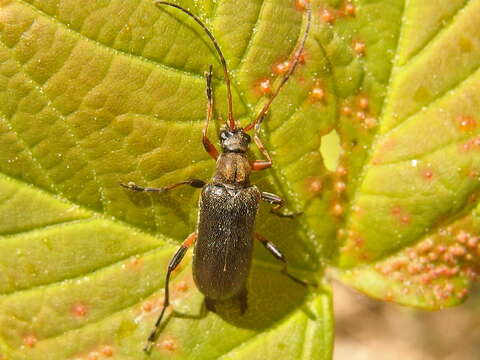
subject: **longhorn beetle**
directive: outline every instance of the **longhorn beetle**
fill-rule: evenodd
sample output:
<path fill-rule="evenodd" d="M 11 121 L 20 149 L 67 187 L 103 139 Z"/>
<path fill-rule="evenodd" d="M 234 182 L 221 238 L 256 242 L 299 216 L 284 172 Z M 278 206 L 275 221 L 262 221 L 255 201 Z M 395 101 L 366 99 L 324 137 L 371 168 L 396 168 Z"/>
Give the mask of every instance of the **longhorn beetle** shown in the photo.
<path fill-rule="evenodd" d="M 195 244 L 193 262 L 193 278 L 198 288 L 205 296 L 205 304 L 208 310 L 215 310 L 215 301 L 239 298 L 241 314 L 245 313 L 247 306 L 247 293 L 246 284 L 252 258 L 253 238 L 258 239 L 273 256 L 284 263 L 282 272 L 295 282 L 306 285 L 305 282 L 288 273 L 286 259 L 280 250 L 272 243 L 254 231 L 254 224 L 260 201 L 265 201 L 273 205 L 271 212 L 282 217 L 292 217 L 298 214 L 287 214 L 279 211 L 284 202 L 279 196 L 261 191 L 249 181 L 250 172 L 267 169 L 272 166 L 272 159 L 260 140 L 259 133 L 260 127 L 273 101 L 292 74 L 299 63 L 310 28 L 311 18 L 311 10 L 307 8 L 307 19 L 305 31 L 292 57 L 289 69 L 279 81 L 278 85 L 266 103 L 252 122 L 243 128 L 239 127 L 234 120 L 230 79 L 226 61 L 218 43 L 211 32 L 196 15 L 176 4 L 157 0 L 156 5 L 165 5 L 179 9 L 195 20 L 203 29 L 211 40 L 221 60 L 226 84 L 228 104 L 228 123 L 219 135 L 222 151 L 221 155 L 207 136 L 208 125 L 213 113 L 212 76 L 212 65 L 205 74 L 206 81 L 207 111 L 202 137 L 204 148 L 212 158 L 216 160 L 216 171 L 211 181 L 207 183 L 198 179 L 191 179 L 159 188 L 143 187 L 131 182 L 121 185 L 130 190 L 142 192 L 162 193 L 182 185 L 187 185 L 202 189 L 199 205 L 198 230 L 189 235 L 170 261 L 166 275 L 163 307 L 144 350 L 149 353 L 159 332 L 161 322 L 169 303 L 169 282 L 171 273 L 180 263 L 189 247 Z M 248 160 L 246 154 L 252 139 L 246 132 L 254 129 L 253 140 L 267 160 Z"/>

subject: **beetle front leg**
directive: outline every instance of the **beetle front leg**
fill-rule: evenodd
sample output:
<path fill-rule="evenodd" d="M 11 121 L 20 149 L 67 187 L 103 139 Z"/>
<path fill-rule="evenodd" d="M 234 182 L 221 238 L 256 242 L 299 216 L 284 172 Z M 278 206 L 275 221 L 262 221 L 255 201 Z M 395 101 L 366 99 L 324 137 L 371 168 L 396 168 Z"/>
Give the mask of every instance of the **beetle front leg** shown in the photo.
<path fill-rule="evenodd" d="M 288 272 L 286 259 L 282 252 L 271 242 L 269 241 L 260 234 L 259 233 L 255 233 L 256 238 L 260 241 L 269 252 L 277 259 L 283 262 L 284 265 L 281 272 L 291 279 L 292 280 L 304 286 L 310 285 L 308 283 L 292 275 Z"/>
<path fill-rule="evenodd" d="M 274 205 L 271 209 L 271 213 L 281 217 L 293 218 L 294 217 L 302 214 L 302 212 L 296 213 L 284 213 L 280 212 L 280 208 L 284 205 L 284 200 L 277 195 L 270 193 L 266 192 L 262 192 L 261 195 L 261 199 L 273 205 Z"/>
<path fill-rule="evenodd" d="M 257 124 L 256 128 L 255 126 L 254 140 L 257 146 L 261 152 L 267 159 L 268 160 L 257 160 L 253 161 L 250 163 L 252 170 L 257 171 L 263 170 L 266 169 L 271 168 L 273 164 L 273 162 L 270 155 L 262 143 L 259 137 L 258 131 L 259 129 L 259 124 Z"/>
<path fill-rule="evenodd" d="M 165 313 L 166 309 L 169 305 L 169 284 L 171 272 L 178 266 L 184 257 L 188 248 L 192 246 L 196 242 L 197 238 L 197 233 L 191 233 L 186 239 L 181 246 L 174 255 L 170 261 L 168 266 L 165 283 L 165 289 L 164 300 L 161 312 L 155 324 L 155 326 L 148 339 L 148 343 L 144 349 L 144 351 L 149 354 L 157 337 L 160 328 L 160 324 Z"/>
<path fill-rule="evenodd" d="M 159 188 L 145 187 L 137 185 L 132 182 L 125 184 L 121 183 L 120 185 L 125 188 L 129 190 L 140 192 L 157 192 L 159 193 L 168 191 L 182 185 L 189 185 L 196 188 L 203 188 L 205 185 L 205 181 L 198 179 L 191 179 L 184 181 Z"/>

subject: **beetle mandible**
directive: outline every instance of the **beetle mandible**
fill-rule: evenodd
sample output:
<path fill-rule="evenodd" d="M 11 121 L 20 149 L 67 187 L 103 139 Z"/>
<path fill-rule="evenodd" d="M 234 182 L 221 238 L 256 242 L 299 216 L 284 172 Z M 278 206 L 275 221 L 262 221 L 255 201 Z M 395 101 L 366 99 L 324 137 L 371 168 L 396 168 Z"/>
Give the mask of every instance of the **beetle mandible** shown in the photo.
<path fill-rule="evenodd" d="M 177 8 L 195 20 L 203 29 L 211 40 L 220 58 L 226 83 L 228 107 L 228 122 L 225 128 L 220 131 L 219 137 L 222 150 L 221 155 L 207 136 L 208 126 L 213 114 L 212 65 L 206 73 L 207 114 L 202 133 L 202 141 L 205 149 L 212 158 L 216 160 L 216 168 L 213 178 L 208 183 L 198 179 L 191 179 L 160 188 L 143 187 L 131 182 L 121 185 L 130 190 L 144 192 L 161 193 L 175 188 L 181 185 L 189 185 L 196 188 L 202 188 L 199 204 L 199 211 L 197 231 L 189 235 L 171 259 L 166 274 L 164 300 L 161 312 L 144 350 L 149 354 L 159 331 L 161 322 L 169 303 L 169 283 L 171 272 L 179 265 L 189 247 L 195 244 L 193 260 L 193 278 L 200 292 L 204 294 L 207 309 L 214 310 L 216 301 L 236 298 L 240 299 L 241 313 L 245 313 L 247 306 L 247 293 L 246 284 L 250 268 L 254 238 L 258 239 L 275 258 L 283 262 L 282 272 L 294 281 L 306 285 L 305 282 L 288 273 L 286 259 L 277 247 L 254 230 L 255 220 L 260 201 L 265 201 L 273 205 L 271 212 L 281 217 L 292 217 L 297 214 L 286 214 L 279 211 L 284 202 L 279 196 L 261 191 L 249 181 L 250 172 L 263 170 L 272 167 L 272 159 L 260 140 L 259 133 L 260 127 L 273 101 L 293 73 L 300 60 L 310 28 L 311 18 L 311 8 L 306 9 L 307 19 L 304 33 L 292 57 L 289 69 L 282 77 L 269 99 L 252 122 L 243 128 L 237 126 L 233 116 L 233 107 L 229 73 L 225 58 L 214 36 L 199 18 L 188 10 L 176 4 L 163 1 L 155 1 L 156 6 L 163 5 Z M 254 129 L 253 140 L 267 160 L 249 160 L 246 155 L 252 139 L 246 132 Z"/>

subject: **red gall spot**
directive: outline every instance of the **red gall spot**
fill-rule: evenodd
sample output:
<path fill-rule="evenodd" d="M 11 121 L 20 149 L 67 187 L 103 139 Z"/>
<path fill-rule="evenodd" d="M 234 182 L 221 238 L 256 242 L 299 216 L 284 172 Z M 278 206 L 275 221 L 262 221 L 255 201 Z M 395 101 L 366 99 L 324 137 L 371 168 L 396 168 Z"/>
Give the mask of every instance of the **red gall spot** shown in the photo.
<path fill-rule="evenodd" d="M 461 299 L 464 299 L 468 294 L 469 293 L 468 289 L 464 288 L 465 289 L 461 289 L 458 293 L 458 297 Z"/>
<path fill-rule="evenodd" d="M 432 179 L 433 175 L 433 172 L 430 170 L 424 170 L 423 173 L 423 177 L 428 180 Z"/>
<path fill-rule="evenodd" d="M 277 75 L 281 75 L 287 73 L 291 66 L 290 60 L 289 62 L 288 60 L 276 64 L 273 68 L 273 70 Z"/>
<path fill-rule="evenodd" d="M 104 356 L 109 357 L 113 356 L 114 352 L 113 346 L 105 345 L 101 351 L 101 352 Z"/>
<path fill-rule="evenodd" d="M 433 240 L 430 237 L 419 244 L 418 249 L 421 252 L 426 252 L 432 249 L 434 244 Z"/>
<path fill-rule="evenodd" d="M 141 264 L 141 259 L 137 258 L 139 257 L 135 257 L 131 259 L 130 259 L 127 264 L 127 267 L 130 269 L 136 270 Z"/>
<path fill-rule="evenodd" d="M 295 2 L 295 6 L 298 10 L 302 11 L 306 10 L 307 6 L 308 6 L 309 2 L 308 0 L 296 0 Z"/>
<path fill-rule="evenodd" d="M 430 272 L 433 277 L 436 278 L 443 276 L 448 272 L 448 268 L 445 266 L 439 266 L 434 268 L 430 270 Z"/>
<path fill-rule="evenodd" d="M 475 249 L 477 247 L 478 243 L 478 239 L 477 237 L 473 237 L 468 240 L 467 245 L 470 248 Z"/>
<path fill-rule="evenodd" d="M 473 144 L 477 147 L 480 147 L 480 137 L 477 138 L 473 140 Z"/>
<path fill-rule="evenodd" d="M 454 266 L 456 267 L 449 268 L 449 276 L 453 276 L 457 275 L 460 271 L 460 267 L 458 266 Z"/>
<path fill-rule="evenodd" d="M 459 245 L 455 246 L 452 246 L 449 250 L 450 254 L 454 255 L 452 256 L 460 257 L 465 255 L 466 254 L 466 250 L 463 246 Z"/>
<path fill-rule="evenodd" d="M 87 356 L 87 360 L 99 360 L 99 354 L 95 352 L 96 353 L 91 353 Z"/>
<path fill-rule="evenodd" d="M 433 267 L 433 264 L 429 263 L 429 262 L 428 258 L 424 256 L 420 256 L 418 259 L 420 263 L 425 264 L 426 264 L 427 267 Z"/>
<path fill-rule="evenodd" d="M 442 288 L 441 289 L 440 285 L 435 285 L 433 289 L 433 292 L 436 298 L 440 299 L 444 298 Z"/>
<path fill-rule="evenodd" d="M 401 214 L 402 213 L 402 209 L 398 206 L 394 206 L 391 210 L 391 214 L 394 216 L 397 216 Z"/>
<path fill-rule="evenodd" d="M 364 242 L 363 238 L 358 235 L 353 237 L 353 240 L 356 246 L 359 247 L 363 246 Z"/>
<path fill-rule="evenodd" d="M 326 8 L 322 10 L 321 15 L 323 21 L 329 24 L 333 24 L 334 23 L 336 19 L 334 14 L 332 10 Z"/>
<path fill-rule="evenodd" d="M 362 96 L 362 97 L 359 98 L 358 103 L 359 107 L 364 110 L 367 110 L 369 106 L 369 102 L 368 98 Z"/>
<path fill-rule="evenodd" d="M 470 238 L 470 234 L 464 231 L 465 230 L 460 230 L 456 237 L 456 240 L 461 243 L 466 243 L 469 238 Z"/>
<path fill-rule="evenodd" d="M 418 256 L 418 255 L 415 250 L 412 249 L 408 251 L 408 257 L 412 260 L 416 259 Z"/>
<path fill-rule="evenodd" d="M 150 312 L 153 308 L 153 303 L 151 301 L 147 301 L 143 303 L 142 307 L 143 311 L 148 312 Z"/>
<path fill-rule="evenodd" d="M 467 152 L 471 150 L 473 144 L 472 141 L 467 141 L 467 142 L 461 145 L 461 150 L 465 152 Z"/>
<path fill-rule="evenodd" d="M 77 304 L 72 308 L 72 312 L 75 317 L 80 318 L 84 317 L 86 316 L 88 312 L 88 308 L 83 304 Z"/>
<path fill-rule="evenodd" d="M 366 118 L 366 113 L 364 111 L 360 111 L 356 113 L 356 118 L 361 121 L 364 121 Z"/>
<path fill-rule="evenodd" d="M 364 124 L 367 129 L 371 129 L 377 126 L 377 122 L 376 118 L 372 117 L 367 117 L 364 122 Z"/>
<path fill-rule="evenodd" d="M 382 161 L 380 157 L 376 158 L 375 157 L 372 161 L 373 164 L 376 165 L 380 164 Z"/>
<path fill-rule="evenodd" d="M 464 268 L 465 275 L 471 280 L 476 280 L 476 279 L 478 275 L 473 268 L 469 267 L 468 266 L 465 270 Z"/>
<path fill-rule="evenodd" d="M 187 282 L 182 280 L 181 282 L 180 280 L 176 287 L 177 290 L 183 292 L 187 291 L 189 287 L 187 283 Z"/>
<path fill-rule="evenodd" d="M 336 171 L 337 174 L 341 176 L 343 176 L 347 175 L 347 170 L 344 166 L 340 165 L 338 165 Z"/>
<path fill-rule="evenodd" d="M 321 192 L 322 188 L 322 181 L 317 177 L 312 177 L 307 180 L 307 187 L 308 191 L 315 194 Z"/>
<path fill-rule="evenodd" d="M 366 44 L 362 41 L 358 40 L 355 40 L 353 43 L 353 49 L 355 53 L 359 56 L 363 56 L 365 53 L 366 48 Z"/>
<path fill-rule="evenodd" d="M 381 269 L 381 273 L 386 276 L 390 274 L 393 270 L 390 264 L 387 264 L 383 265 Z"/>
<path fill-rule="evenodd" d="M 271 81 L 268 79 L 264 79 L 259 82 L 257 87 L 261 94 L 265 94 L 263 95 L 270 93 L 272 89 L 271 88 Z"/>
<path fill-rule="evenodd" d="M 443 259 L 446 263 L 451 264 L 456 264 L 456 260 L 454 256 L 454 255 L 449 252 L 444 254 L 443 255 Z"/>
<path fill-rule="evenodd" d="M 317 101 L 321 101 L 325 99 L 325 90 L 322 88 L 318 86 L 315 86 L 311 91 L 311 96 L 312 100 Z"/>
<path fill-rule="evenodd" d="M 345 5 L 345 10 L 344 10 L 346 15 L 348 16 L 352 16 L 352 17 L 356 15 L 356 8 L 352 3 L 348 2 Z"/>
<path fill-rule="evenodd" d="M 469 170 L 467 176 L 472 179 L 477 179 L 479 176 L 479 172 L 478 172 L 474 170 L 470 170 L 470 172 Z"/>
<path fill-rule="evenodd" d="M 342 205 L 338 203 L 336 203 L 333 205 L 332 212 L 335 216 L 340 216 L 344 213 L 344 209 Z"/>
<path fill-rule="evenodd" d="M 471 116 L 467 116 L 461 115 L 456 118 L 456 122 L 458 126 L 461 131 L 468 131 L 466 132 L 472 131 L 475 129 L 477 124 L 475 119 Z"/>
<path fill-rule="evenodd" d="M 445 290 L 451 293 L 454 289 L 454 285 L 450 283 L 447 283 L 445 286 Z"/>
<path fill-rule="evenodd" d="M 175 351 L 176 349 L 176 345 L 174 341 L 170 339 L 165 339 L 158 345 L 163 349 L 169 351 Z"/>
<path fill-rule="evenodd" d="M 445 245 L 441 244 L 442 245 L 438 245 L 436 249 L 437 252 L 440 253 L 444 253 L 447 249 L 447 247 Z"/>
<path fill-rule="evenodd" d="M 346 105 L 342 107 L 341 110 L 342 115 L 347 116 L 351 116 L 353 111 L 352 112 L 352 108 L 349 106 Z"/>
<path fill-rule="evenodd" d="M 421 283 L 425 285 L 431 283 L 432 279 L 430 275 L 425 273 L 420 276 L 420 283 Z"/>
<path fill-rule="evenodd" d="M 399 270 L 405 266 L 406 264 L 406 263 L 405 259 L 397 259 L 391 263 L 392 268 L 395 270 Z"/>
<path fill-rule="evenodd" d="M 337 193 L 341 193 L 341 192 L 345 191 L 346 187 L 346 185 L 345 183 L 341 181 L 336 181 L 334 185 L 334 188 Z"/>
<path fill-rule="evenodd" d="M 405 214 L 401 216 L 400 221 L 403 225 L 407 225 L 411 223 L 411 217 L 409 215 Z"/>
<path fill-rule="evenodd" d="M 23 339 L 24 344 L 29 348 L 31 348 L 35 347 L 35 346 L 38 341 L 38 340 L 35 336 L 30 334 L 31 335 L 26 335 Z"/>

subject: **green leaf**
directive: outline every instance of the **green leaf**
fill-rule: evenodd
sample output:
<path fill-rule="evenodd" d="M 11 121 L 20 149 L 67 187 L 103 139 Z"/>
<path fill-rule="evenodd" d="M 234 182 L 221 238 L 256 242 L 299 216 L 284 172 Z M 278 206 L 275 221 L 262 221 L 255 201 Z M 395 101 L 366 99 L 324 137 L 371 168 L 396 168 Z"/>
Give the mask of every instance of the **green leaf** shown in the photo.
<path fill-rule="evenodd" d="M 350 210 L 341 233 L 343 240 L 338 263 L 344 271 L 337 272 L 340 278 L 372 296 L 409 305 L 430 309 L 435 309 L 457 304 L 465 299 L 469 281 L 477 279 L 480 264 L 478 194 L 480 186 L 480 147 L 479 126 L 480 100 L 478 93 L 480 86 L 480 38 L 476 29 L 480 19 L 480 3 L 473 1 L 443 1 L 435 3 L 420 0 L 400 6 L 401 23 L 386 94 L 377 116 L 380 127 L 364 160 L 351 196 Z"/>
<path fill-rule="evenodd" d="M 0 48 L 0 183 L 0 265 L 0 354 L 12 359 L 68 359 L 112 355 L 117 359 L 138 359 L 147 357 L 142 350 L 160 312 L 167 263 L 181 242 L 196 226 L 198 191 L 186 187 L 160 196 L 131 193 L 118 185 L 131 180 L 141 185 L 160 186 L 194 177 L 209 180 L 216 165 L 202 148 L 201 137 L 206 105 L 204 71 L 213 64 L 217 115 L 225 115 L 226 100 L 221 67 L 211 44 L 199 26 L 175 9 L 157 9 L 151 1 L 90 1 L 82 5 L 75 1 L 3 1 L 0 10 L 1 39 Z M 206 314 L 193 282 L 189 257 L 174 274 L 171 286 L 174 314 L 170 314 L 151 359 L 166 357 L 203 359 L 270 358 L 329 358 L 333 350 L 331 297 L 328 285 L 310 291 L 280 274 L 280 265 L 262 248 L 256 248 L 249 284 L 249 309 L 243 317 L 235 304 L 220 305 L 216 314 Z M 200 16 L 214 32 L 229 62 L 233 80 L 235 115 L 245 125 L 266 99 L 258 93 L 258 82 L 271 74 L 272 63 L 289 58 L 305 24 L 306 15 L 289 1 L 269 1 L 181 3 Z M 296 86 L 299 78 L 322 70 L 321 54 L 313 56 L 297 73 L 297 81 L 287 84 L 265 128 L 265 140 L 278 164 L 278 170 L 253 177 L 260 189 L 278 193 L 288 199 L 289 209 L 314 214 L 322 203 L 316 199 L 308 206 L 304 179 L 318 174 L 316 164 L 321 163 L 319 148 L 321 134 L 333 126 L 333 106 L 327 114 L 319 111 L 325 105 L 308 103 L 311 78 Z M 271 219 L 266 205 L 259 216 L 257 229 L 286 252 L 293 273 L 314 279 L 321 270 L 321 239 L 311 242 L 313 234 L 305 220 Z M 299 141 L 305 132 L 315 135 L 287 153 L 290 141 Z M 215 140 L 220 122 L 211 126 L 210 136 Z M 312 119 L 298 126 L 307 115 Z M 327 221 L 322 227 L 334 228 Z"/>

